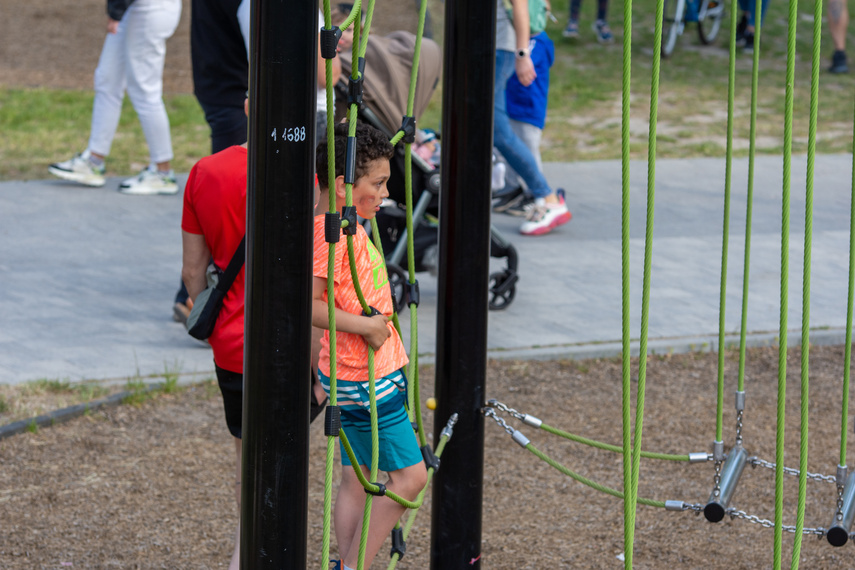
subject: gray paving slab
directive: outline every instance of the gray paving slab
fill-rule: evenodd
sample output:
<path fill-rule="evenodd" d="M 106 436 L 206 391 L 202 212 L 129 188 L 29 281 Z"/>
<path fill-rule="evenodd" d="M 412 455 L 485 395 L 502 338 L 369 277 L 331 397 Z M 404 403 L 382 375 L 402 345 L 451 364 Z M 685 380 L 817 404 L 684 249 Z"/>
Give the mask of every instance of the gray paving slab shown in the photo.
<path fill-rule="evenodd" d="M 0 370 L 0 383 L 17 383 L 40 378 L 121 380 L 133 376 L 176 371 L 188 376 L 213 374 L 211 349 L 189 337 L 181 326 L 171 320 L 171 301 L 179 279 L 181 195 L 144 197 L 120 195 L 116 178 L 100 189 L 87 189 L 52 180 L 0 183 Z M 520 277 L 515 300 L 506 311 L 490 312 L 488 346 L 490 356 L 531 358 L 608 356 L 621 352 L 621 164 L 615 161 L 546 164 L 545 172 L 552 185 L 565 187 L 574 220 L 549 235 L 533 238 L 518 235 L 519 218 L 495 214 L 493 223 L 518 250 Z M 658 352 L 715 348 L 717 342 L 725 164 L 723 159 L 657 160 L 649 322 L 650 348 Z M 846 312 L 852 155 L 817 157 L 814 205 L 810 319 L 814 342 L 842 342 Z M 782 158 L 759 157 L 756 164 L 748 298 L 748 326 L 753 344 L 771 344 L 779 334 Z M 747 159 L 734 161 L 725 320 L 729 343 L 740 328 L 747 170 Z M 630 267 L 630 335 L 636 340 L 640 336 L 647 184 L 647 162 L 631 162 Z M 797 342 L 801 324 L 806 158 L 794 157 L 792 171 L 788 313 L 791 342 Z M 422 301 L 419 313 L 419 353 L 429 362 L 435 350 L 436 278 L 419 273 Z M 409 332 L 408 315 L 403 314 L 403 329 Z"/>

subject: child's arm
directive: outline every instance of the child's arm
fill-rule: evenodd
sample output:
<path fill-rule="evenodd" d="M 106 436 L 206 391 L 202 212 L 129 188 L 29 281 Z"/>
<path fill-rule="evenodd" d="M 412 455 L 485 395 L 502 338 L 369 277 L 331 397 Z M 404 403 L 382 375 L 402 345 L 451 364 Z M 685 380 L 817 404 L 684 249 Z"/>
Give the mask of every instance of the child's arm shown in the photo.
<path fill-rule="evenodd" d="M 360 335 L 377 351 L 392 334 L 386 324 L 390 319 L 384 315 L 377 315 L 370 317 L 355 314 L 336 308 L 335 313 L 336 330 Z M 313 277 L 313 293 L 312 322 L 313 326 L 327 330 L 329 329 L 329 321 L 328 304 L 323 299 L 323 294 L 327 288 L 327 280 L 317 277 Z"/>

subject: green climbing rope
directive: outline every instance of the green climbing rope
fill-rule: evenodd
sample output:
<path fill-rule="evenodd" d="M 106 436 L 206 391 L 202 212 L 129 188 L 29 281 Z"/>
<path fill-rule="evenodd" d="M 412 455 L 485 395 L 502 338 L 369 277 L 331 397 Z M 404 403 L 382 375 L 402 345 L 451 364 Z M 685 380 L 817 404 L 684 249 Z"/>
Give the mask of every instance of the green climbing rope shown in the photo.
<path fill-rule="evenodd" d="M 625 500 L 625 494 L 617 490 L 597 483 L 578 474 L 567 468 L 540 451 L 533 445 L 533 444 L 529 443 L 524 447 L 534 455 L 569 477 L 596 490 L 600 491 L 618 498 Z M 635 502 L 643 505 L 664 508 L 666 502 L 640 498 L 636 498 Z M 630 551 L 625 551 L 625 557 L 629 557 Z"/>
<path fill-rule="evenodd" d="M 405 542 L 417 517 L 418 509 L 412 511 L 404 527 L 403 536 Z M 443 451 L 450 436 L 443 432 L 437 447 L 435 454 L 437 458 L 441 458 Z M 430 485 L 432 479 L 435 472 L 434 468 L 430 467 L 427 473 L 427 482 L 425 488 L 420 493 L 417 499 L 417 503 L 422 503 L 426 490 Z M 398 553 L 394 553 L 388 566 L 387 570 L 393 570 L 396 566 L 401 557 Z"/>
<path fill-rule="evenodd" d="M 623 27 L 622 80 L 621 162 L 622 166 L 621 223 L 621 235 L 622 315 L 622 428 L 623 464 L 623 489 L 631 490 L 632 470 L 631 454 L 632 446 L 631 415 L 631 367 L 630 302 L 630 225 L 630 126 L 631 74 L 632 20 L 632 0 L 625 0 L 623 8 L 624 21 Z M 631 569 L 634 537 L 634 519 L 635 505 L 630 501 L 624 500 L 624 537 L 625 567 Z"/>
<path fill-rule="evenodd" d="M 374 358 L 374 349 L 368 346 L 368 374 L 372 443 L 372 461 L 368 480 L 359 468 L 353 470 L 367 492 L 359 548 L 358 570 L 363 570 L 373 494 L 380 491 L 377 483 L 379 451 Z M 411 363 L 408 375 L 413 388 L 409 391 L 408 412 L 412 421 L 414 408 L 421 445 L 425 445 L 426 438 L 419 405 L 417 343 L 417 319 L 415 304 L 411 308 L 411 356 Z M 336 243 L 331 243 L 329 249 L 327 286 L 330 338 L 330 362 L 331 406 L 336 405 L 335 311 L 333 284 Z M 374 0 L 368 0 L 365 24 L 362 29 L 355 23 L 361 21 L 362 3 L 357 0 L 351 12 L 342 24 L 341 29 L 354 25 L 353 62 L 358 62 L 364 58 L 374 7 Z M 328 438 L 324 507 L 323 565 L 329 565 L 330 536 L 332 463 L 334 459 L 334 435 Z M 413 258 L 411 145 L 407 143 L 405 151 L 407 162 L 405 177 L 407 200 L 408 245 L 410 284 L 415 283 Z M 408 104 L 408 115 L 412 114 L 420 48 L 426 14 L 426 2 L 422 1 Z M 362 292 L 357 275 L 352 235 L 348 235 L 346 240 L 348 259 L 355 292 L 365 313 L 370 314 L 371 310 Z M 333 113 L 329 113 L 327 122 L 328 180 L 335 180 L 335 158 Z M 409 501 L 386 489 L 384 495 L 413 511 L 409 521 L 414 520 L 416 511 L 423 503 L 424 489 L 415 501 Z M 355 137 L 358 107 L 354 102 L 347 110 L 348 137 Z M 329 59 L 326 63 L 327 97 L 328 108 L 333 108 L 332 81 L 332 65 Z M 340 430 L 338 435 L 353 466 L 359 464 L 344 432 Z M 325 28 L 331 29 L 331 20 L 329 0 L 324 0 Z M 382 247 L 377 224 L 372 222 L 373 238 L 382 256 Z M 352 183 L 346 183 L 346 206 L 352 206 Z M 360 79 L 359 65 L 353 65 L 351 79 L 355 81 Z M 335 194 L 331 191 L 329 211 L 336 211 Z M 397 312 L 391 317 L 400 337 L 401 333 Z M 394 145 L 401 139 L 401 132 L 391 141 Z M 439 444 L 444 447 L 451 431 Z"/>
<path fill-rule="evenodd" d="M 815 0 L 814 13 L 812 67 L 806 182 L 806 195 L 802 303 L 802 315 L 800 405 L 800 467 L 796 531 L 791 563 L 791 568 L 798 568 L 803 534 L 806 497 L 806 485 L 808 454 L 809 402 L 809 353 L 811 266 L 814 177 L 816 146 L 818 102 L 818 94 L 822 13 L 822 0 Z"/>
<path fill-rule="evenodd" d="M 792 141 L 792 133 L 795 69 L 795 46 L 797 17 L 797 0 L 790 0 L 788 22 L 787 61 L 785 88 L 785 97 L 782 204 L 781 258 L 780 313 L 778 363 L 778 387 L 776 427 L 775 528 L 773 550 L 773 565 L 776 569 L 781 567 L 782 558 L 783 506 L 783 474 L 785 427 L 787 348 L 788 341 L 787 336 L 789 257 L 789 230 Z"/>
<path fill-rule="evenodd" d="M 724 352 L 726 292 L 730 217 L 731 182 L 732 161 L 733 117 L 735 93 L 735 31 L 737 20 L 737 10 L 733 9 L 735 2 L 731 4 L 731 35 L 729 45 L 728 102 L 726 141 L 726 157 L 724 201 L 722 243 L 719 312 L 718 358 L 717 365 L 717 399 L 716 432 L 715 441 L 723 442 L 723 405 L 724 383 Z"/>
<path fill-rule="evenodd" d="M 619 446 L 605 443 L 569 433 L 547 425 L 548 424 L 541 424 L 540 429 L 566 439 L 596 448 L 617 453 L 622 453 L 625 451 Z M 671 454 L 642 451 L 641 457 L 653 459 L 676 461 L 690 461 L 689 454 L 678 455 L 680 454 Z"/>
<path fill-rule="evenodd" d="M 839 466 L 847 466 L 846 448 L 847 444 L 849 395 L 853 310 L 853 298 L 855 298 L 855 118 L 853 124 L 853 159 L 850 210 L 849 276 L 844 357 L 842 406 L 841 417 L 841 429 Z"/>
<path fill-rule="evenodd" d="M 649 311 L 655 195 L 656 132 L 657 128 L 659 89 L 659 80 L 664 4 L 663 0 L 658 0 L 656 10 L 650 101 L 648 148 L 647 205 L 645 240 L 645 250 L 642 295 L 642 308 L 637 392 L 636 399 L 635 422 L 632 445 L 629 484 L 625 489 L 625 568 L 632 568 L 635 517 L 640 466 L 646 383 L 646 370 L 649 322 Z M 627 457 L 624 461 L 624 469 L 627 470 Z"/>

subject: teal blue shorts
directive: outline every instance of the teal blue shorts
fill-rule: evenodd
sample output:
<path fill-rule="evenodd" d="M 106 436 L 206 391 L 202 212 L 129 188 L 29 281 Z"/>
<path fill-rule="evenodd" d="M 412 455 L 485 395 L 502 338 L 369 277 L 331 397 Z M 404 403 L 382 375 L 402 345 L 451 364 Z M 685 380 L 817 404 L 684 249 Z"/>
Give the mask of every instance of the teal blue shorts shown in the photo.
<path fill-rule="evenodd" d="M 379 456 L 378 469 L 387 472 L 395 471 L 417 464 L 423 460 L 412 425 L 406 410 L 407 381 L 401 369 L 375 382 L 375 392 L 378 414 L 378 438 Z M 337 380 L 337 402 L 341 409 L 341 419 L 342 427 L 359 464 L 371 468 L 372 444 L 369 390 L 368 382 Z M 330 394 L 330 378 L 319 370 L 319 378 L 326 392 Z M 341 441 L 340 444 L 342 465 L 352 465 Z"/>

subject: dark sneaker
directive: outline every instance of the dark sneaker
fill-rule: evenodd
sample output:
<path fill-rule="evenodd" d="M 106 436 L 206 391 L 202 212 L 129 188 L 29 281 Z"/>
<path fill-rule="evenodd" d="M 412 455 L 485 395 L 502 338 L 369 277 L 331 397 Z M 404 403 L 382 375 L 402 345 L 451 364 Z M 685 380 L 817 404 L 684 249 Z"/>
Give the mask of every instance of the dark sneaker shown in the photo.
<path fill-rule="evenodd" d="M 846 53 L 841 50 L 837 50 L 833 53 L 831 66 L 827 69 L 831 73 L 837 74 L 844 73 L 848 73 L 849 70 L 847 62 Z"/>
<path fill-rule="evenodd" d="M 740 20 L 737 25 L 736 30 L 736 35 L 735 40 L 738 45 L 743 45 L 745 38 L 745 34 L 748 23 L 747 15 L 743 14 Z"/>
<path fill-rule="evenodd" d="M 611 31 L 606 21 L 604 20 L 597 20 L 592 24 L 592 28 L 595 33 L 598 43 L 604 44 L 613 43 L 614 39 Z"/>
<path fill-rule="evenodd" d="M 534 198 L 527 194 L 523 194 L 507 205 L 507 207 L 501 212 L 510 215 L 523 217 L 527 215 L 534 202 Z"/>
<path fill-rule="evenodd" d="M 513 203 L 521 198 L 524 194 L 522 187 L 516 187 L 510 191 L 499 194 L 494 194 L 492 200 L 492 208 L 494 212 L 503 212 Z"/>
<path fill-rule="evenodd" d="M 754 42 L 755 36 L 753 32 L 746 32 L 744 36 L 744 43 L 743 52 L 747 54 L 753 54 L 754 50 Z"/>
<path fill-rule="evenodd" d="M 566 28 L 563 30 L 562 35 L 564 38 L 573 39 L 577 39 L 579 36 L 579 29 L 577 20 L 569 19 Z"/>

